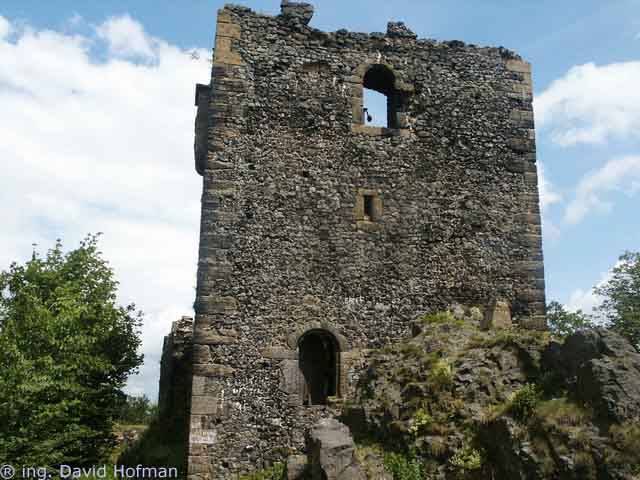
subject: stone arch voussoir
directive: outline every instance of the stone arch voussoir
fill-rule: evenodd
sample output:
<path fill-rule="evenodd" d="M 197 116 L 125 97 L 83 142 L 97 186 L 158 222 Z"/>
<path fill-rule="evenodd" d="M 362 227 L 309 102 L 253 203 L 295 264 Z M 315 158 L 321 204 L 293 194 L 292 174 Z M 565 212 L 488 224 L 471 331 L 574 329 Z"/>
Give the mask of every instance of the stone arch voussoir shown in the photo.
<path fill-rule="evenodd" d="M 293 350 L 297 350 L 299 342 L 302 337 L 310 331 L 319 330 L 325 331 L 331 334 L 335 339 L 341 352 L 347 351 L 351 349 L 351 347 L 347 339 L 340 333 L 336 327 L 326 322 L 315 321 L 309 322 L 299 327 L 287 337 L 287 345 Z"/>

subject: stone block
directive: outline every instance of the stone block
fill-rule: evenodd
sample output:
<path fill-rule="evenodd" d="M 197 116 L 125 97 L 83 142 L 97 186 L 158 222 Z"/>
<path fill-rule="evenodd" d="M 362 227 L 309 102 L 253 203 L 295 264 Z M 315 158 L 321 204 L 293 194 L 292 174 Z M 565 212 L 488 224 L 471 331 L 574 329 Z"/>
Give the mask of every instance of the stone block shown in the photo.
<path fill-rule="evenodd" d="M 234 368 L 223 365 L 210 363 L 211 364 L 193 364 L 193 374 L 198 376 L 209 377 L 227 377 L 232 376 L 235 372 Z"/>
<path fill-rule="evenodd" d="M 199 296 L 196 302 L 198 313 L 214 314 L 218 313 L 227 314 L 237 312 L 238 308 L 238 304 L 236 299 L 232 297 L 204 296 Z"/>
<path fill-rule="evenodd" d="M 206 377 L 198 376 L 194 375 L 192 378 L 192 394 L 193 396 L 198 395 L 203 395 L 205 392 Z"/>
<path fill-rule="evenodd" d="M 481 328 L 485 330 L 506 328 L 510 328 L 512 325 L 511 310 L 509 304 L 505 301 L 499 300 L 494 300 L 485 311 L 483 319 L 481 323 Z"/>
<path fill-rule="evenodd" d="M 337 420 L 331 418 L 321 420 L 312 428 L 309 434 L 308 445 L 309 454 L 311 461 L 311 480 L 367 480 L 355 456 L 355 444 L 348 427 Z"/>
<path fill-rule="evenodd" d="M 209 347 L 206 345 L 197 345 L 197 344 L 193 346 L 193 359 L 195 363 L 203 363 L 201 364 L 207 363 L 211 361 L 211 353 Z"/>
<path fill-rule="evenodd" d="M 233 38 L 218 36 L 216 42 L 216 47 L 214 51 L 214 64 L 243 65 L 244 62 L 239 54 L 232 50 L 232 44 Z"/>
<path fill-rule="evenodd" d="M 227 345 L 237 343 L 237 339 L 233 337 L 226 336 L 220 335 L 214 332 L 208 330 L 204 330 L 196 329 L 193 340 L 194 344 L 203 345 Z M 205 362 L 198 362 L 201 363 L 207 363 Z"/>
<path fill-rule="evenodd" d="M 238 39 L 241 37 L 241 30 L 240 26 L 232 23 L 223 23 L 218 23 L 216 35 L 222 37 L 226 37 Z"/>
<path fill-rule="evenodd" d="M 191 415 L 215 415 L 219 413 L 221 409 L 218 398 L 214 396 L 193 396 L 191 402 Z"/>
<path fill-rule="evenodd" d="M 531 73 L 531 67 L 530 63 L 521 60 L 513 59 L 509 59 L 506 63 L 506 68 L 511 71 L 522 73 Z"/>
<path fill-rule="evenodd" d="M 297 351 L 288 348 L 282 347 L 267 347 L 261 351 L 261 354 L 264 358 L 276 360 L 295 360 L 299 357 Z"/>

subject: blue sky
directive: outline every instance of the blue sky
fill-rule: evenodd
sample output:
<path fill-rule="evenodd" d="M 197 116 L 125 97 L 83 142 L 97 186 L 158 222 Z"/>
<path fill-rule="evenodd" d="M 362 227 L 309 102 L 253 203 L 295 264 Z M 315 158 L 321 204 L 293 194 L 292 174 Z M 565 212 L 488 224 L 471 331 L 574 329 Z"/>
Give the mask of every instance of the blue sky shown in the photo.
<path fill-rule="evenodd" d="M 143 338 L 147 362 L 140 375 L 130 382 L 130 391 L 156 395 L 160 341 L 178 315 L 190 315 L 195 283 L 200 185 L 192 162 L 194 84 L 209 82 L 207 57 L 213 44 L 216 11 L 224 2 L 195 0 L 77 1 L 4 0 L 0 6 L 0 157 L 4 174 L 0 180 L 0 213 L 5 227 L 0 239 L 0 269 L 14 260 L 26 258 L 34 241 L 46 249 L 60 236 L 70 248 L 87 232 L 104 231 L 103 249 L 120 277 L 122 301 L 136 301 L 147 314 Z M 573 308 L 591 309 L 597 302 L 590 288 L 603 281 L 623 250 L 640 250 L 640 229 L 638 225 L 638 193 L 640 189 L 640 0 L 596 1 L 434 0 L 354 1 L 318 0 L 312 26 L 325 30 L 385 31 L 387 20 L 404 20 L 420 37 L 506 47 L 517 52 L 533 65 L 538 154 L 543 170 L 542 190 L 547 294 Z M 236 1 L 264 13 L 278 14 L 279 0 Z M 201 58 L 194 61 L 189 53 L 195 49 Z"/>

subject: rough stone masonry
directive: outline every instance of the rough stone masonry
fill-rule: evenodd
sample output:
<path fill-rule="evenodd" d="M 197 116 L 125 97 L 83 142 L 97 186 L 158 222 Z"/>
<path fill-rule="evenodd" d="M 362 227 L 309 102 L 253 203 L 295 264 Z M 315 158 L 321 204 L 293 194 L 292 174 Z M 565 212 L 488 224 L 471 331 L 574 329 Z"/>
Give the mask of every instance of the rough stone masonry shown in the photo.
<path fill-rule="evenodd" d="M 323 32 L 308 26 L 313 14 L 312 5 L 283 1 L 280 16 L 259 15 L 248 8 L 228 5 L 218 12 L 211 84 L 196 86 L 196 170 L 203 178 L 201 231 L 192 351 L 188 469 L 189 479 L 227 479 L 303 450 L 305 429 L 347 398 L 366 363 L 367 352 L 409 334 L 411 320 L 424 313 L 440 310 L 454 303 L 483 307 L 500 305 L 501 317 L 523 328 L 544 328 L 545 297 L 530 65 L 506 49 L 420 39 L 402 23 L 389 23 L 387 33 Z M 373 89 L 387 97 L 387 127 L 371 127 L 363 111 L 363 88 Z"/>

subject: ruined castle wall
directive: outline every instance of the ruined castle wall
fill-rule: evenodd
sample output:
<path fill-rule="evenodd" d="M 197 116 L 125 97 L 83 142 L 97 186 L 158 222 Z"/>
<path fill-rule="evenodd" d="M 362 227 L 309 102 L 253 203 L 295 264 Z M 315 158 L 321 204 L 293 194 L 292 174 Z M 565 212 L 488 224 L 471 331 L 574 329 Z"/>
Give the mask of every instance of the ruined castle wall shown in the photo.
<path fill-rule="evenodd" d="M 385 344 L 409 333 L 409 321 L 420 313 L 442 309 L 454 302 L 480 306 L 500 297 L 508 302 L 518 325 L 542 328 L 545 301 L 529 64 L 504 49 L 418 39 L 401 25 L 391 25 L 387 34 L 325 33 L 305 26 L 311 11 L 293 4 L 279 17 L 262 16 L 242 7 L 227 7 L 219 12 L 211 86 L 199 86 L 196 147 L 197 170 L 203 175 L 202 215 L 195 328 L 189 464 L 190 478 L 227 478 L 231 472 L 251 469 L 303 447 L 302 427 L 327 409 L 302 406 L 297 341 L 306 330 L 322 328 L 333 333 L 340 346 L 340 396 L 347 397 L 362 365 L 362 352 Z M 392 129 L 365 126 L 362 117 L 362 82 L 371 65 L 382 65 L 394 74 L 393 93 L 397 106 Z M 364 217 L 366 196 L 375 210 L 375 218 Z"/>
<path fill-rule="evenodd" d="M 184 415 L 188 408 L 190 393 L 190 375 L 192 363 L 192 357 L 193 317 L 183 317 L 173 323 L 170 334 L 164 337 L 162 353 L 160 364 L 160 373 L 158 403 L 159 414 L 162 420 L 166 421 Z"/>

